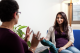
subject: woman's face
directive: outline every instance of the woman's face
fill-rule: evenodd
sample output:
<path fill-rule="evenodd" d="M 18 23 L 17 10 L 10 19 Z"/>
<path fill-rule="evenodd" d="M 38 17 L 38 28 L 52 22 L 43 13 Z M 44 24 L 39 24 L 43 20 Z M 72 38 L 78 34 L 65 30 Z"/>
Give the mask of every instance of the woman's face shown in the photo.
<path fill-rule="evenodd" d="M 64 20 L 62 16 L 59 14 L 58 14 L 56 19 L 58 24 L 61 25 L 62 24 Z"/>

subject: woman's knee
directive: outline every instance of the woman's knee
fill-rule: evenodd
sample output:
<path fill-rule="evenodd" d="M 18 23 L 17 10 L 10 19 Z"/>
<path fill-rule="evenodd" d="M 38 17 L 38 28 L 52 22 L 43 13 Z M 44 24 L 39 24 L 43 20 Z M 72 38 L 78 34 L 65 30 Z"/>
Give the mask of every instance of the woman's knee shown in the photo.
<path fill-rule="evenodd" d="M 63 50 L 59 53 L 74 53 L 71 51 L 67 50 Z"/>
<path fill-rule="evenodd" d="M 75 53 L 80 53 L 80 51 L 78 50 L 75 50 L 71 52 Z"/>
<path fill-rule="evenodd" d="M 72 46 L 73 47 L 69 47 L 68 50 L 72 51 L 74 53 L 80 53 L 80 52 L 76 47 Z"/>

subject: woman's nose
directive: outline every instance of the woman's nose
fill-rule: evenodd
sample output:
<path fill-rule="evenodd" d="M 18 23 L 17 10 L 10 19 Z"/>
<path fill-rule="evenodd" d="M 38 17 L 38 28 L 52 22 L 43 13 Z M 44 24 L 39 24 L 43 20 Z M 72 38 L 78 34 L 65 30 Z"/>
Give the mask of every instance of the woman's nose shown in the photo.
<path fill-rule="evenodd" d="M 59 17 L 59 22 L 61 20 Z"/>

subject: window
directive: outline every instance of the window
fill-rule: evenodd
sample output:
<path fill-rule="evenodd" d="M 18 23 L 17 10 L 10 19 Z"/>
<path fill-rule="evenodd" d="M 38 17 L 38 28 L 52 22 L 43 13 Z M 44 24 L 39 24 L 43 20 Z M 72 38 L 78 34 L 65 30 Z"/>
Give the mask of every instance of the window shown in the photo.
<path fill-rule="evenodd" d="M 72 24 L 80 24 L 80 4 L 78 4 L 72 3 Z M 68 8 L 70 9 L 70 4 L 68 4 Z M 69 16 L 70 16 L 70 15 L 69 14 Z"/>

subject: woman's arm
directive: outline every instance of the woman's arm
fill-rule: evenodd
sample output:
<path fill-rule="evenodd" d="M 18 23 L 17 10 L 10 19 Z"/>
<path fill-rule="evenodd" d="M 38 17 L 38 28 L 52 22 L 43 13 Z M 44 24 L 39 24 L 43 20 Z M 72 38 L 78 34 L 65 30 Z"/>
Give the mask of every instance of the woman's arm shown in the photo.
<path fill-rule="evenodd" d="M 59 52 L 62 50 L 67 48 L 71 46 L 74 42 L 74 38 L 73 31 L 71 27 L 69 27 L 69 31 L 68 34 L 69 40 L 67 44 L 60 48 L 59 47 Z"/>
<path fill-rule="evenodd" d="M 67 48 L 73 44 L 74 42 L 74 36 L 73 31 L 71 27 L 69 27 L 68 38 L 69 36 L 69 42 L 65 45 L 63 47 Z"/>
<path fill-rule="evenodd" d="M 53 27 L 50 27 L 47 34 L 46 39 L 49 40 L 50 40 L 52 29 L 53 31 Z"/>
<path fill-rule="evenodd" d="M 69 47 L 73 44 L 70 40 L 67 44 L 62 47 L 59 48 L 58 52 L 60 52 L 65 49 Z"/>
<path fill-rule="evenodd" d="M 62 47 L 67 48 L 69 47 L 74 43 L 70 41 L 65 45 Z"/>

